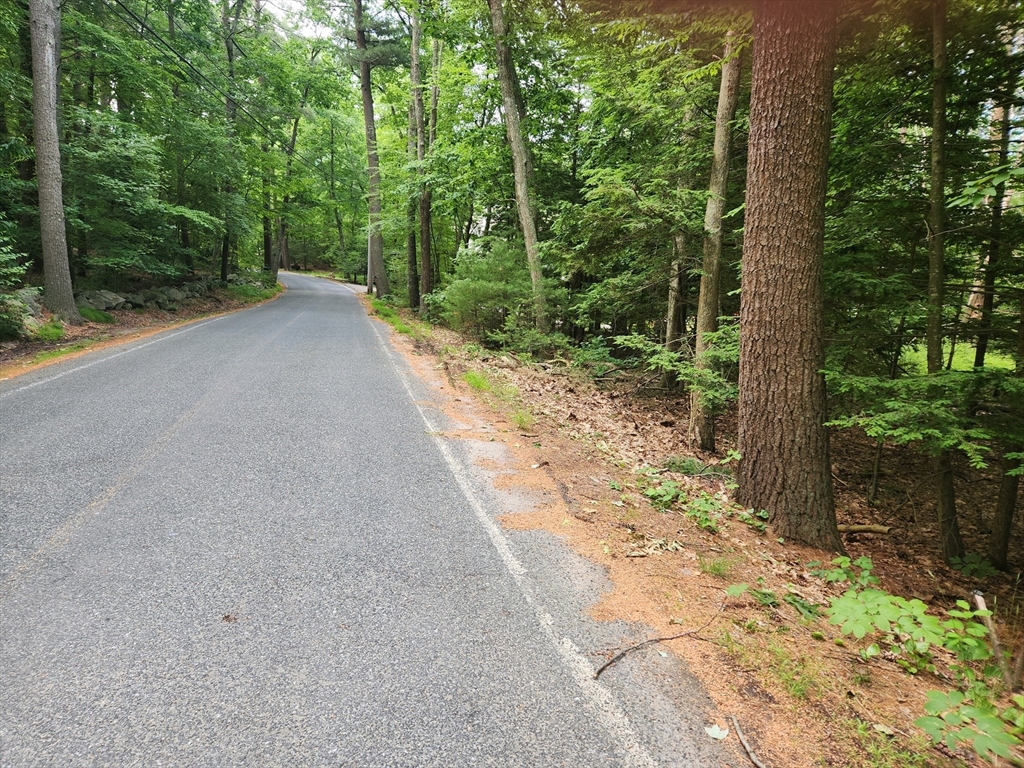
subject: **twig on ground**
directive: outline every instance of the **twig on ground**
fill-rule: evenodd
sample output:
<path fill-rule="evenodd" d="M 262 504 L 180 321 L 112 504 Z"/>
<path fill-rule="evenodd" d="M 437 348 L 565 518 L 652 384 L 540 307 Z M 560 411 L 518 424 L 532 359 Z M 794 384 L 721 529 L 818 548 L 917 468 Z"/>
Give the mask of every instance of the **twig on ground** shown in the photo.
<path fill-rule="evenodd" d="M 734 714 L 731 718 L 738 737 L 748 756 L 752 763 L 759 768 L 766 768 L 766 766 L 757 758 L 745 737 Z"/>
<path fill-rule="evenodd" d="M 705 624 L 698 628 L 670 636 L 651 638 L 629 647 L 619 652 L 594 672 L 594 679 L 597 680 L 604 671 L 629 653 L 638 649 L 654 643 L 668 641 L 688 636 L 696 635 L 712 624 L 724 610 L 726 602 L 723 602 L 717 612 Z"/>

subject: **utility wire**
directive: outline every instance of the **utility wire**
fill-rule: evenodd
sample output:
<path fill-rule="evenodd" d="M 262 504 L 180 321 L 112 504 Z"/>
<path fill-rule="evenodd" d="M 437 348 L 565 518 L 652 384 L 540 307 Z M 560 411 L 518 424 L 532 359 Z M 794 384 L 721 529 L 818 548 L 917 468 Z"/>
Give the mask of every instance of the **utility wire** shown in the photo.
<path fill-rule="evenodd" d="M 247 102 L 243 99 L 233 96 L 223 90 L 204 73 L 197 69 L 187 58 L 168 43 L 150 26 L 120 0 L 112 0 L 122 9 L 144 30 L 157 40 L 166 51 L 149 39 L 140 35 L 140 39 L 162 53 L 170 53 L 179 60 L 192 72 L 207 83 L 221 97 L 232 102 L 260 128 L 266 137 L 272 140 L 279 140 L 281 136 L 276 136 L 273 130 L 260 121 L 246 106 Z M 323 170 L 300 153 L 293 149 L 290 154 L 326 180 Z M 103 0 L 114 15 L 134 31 L 135 27 L 111 6 L 109 0 Z M 197 86 L 206 90 L 206 86 L 184 73 Z"/>

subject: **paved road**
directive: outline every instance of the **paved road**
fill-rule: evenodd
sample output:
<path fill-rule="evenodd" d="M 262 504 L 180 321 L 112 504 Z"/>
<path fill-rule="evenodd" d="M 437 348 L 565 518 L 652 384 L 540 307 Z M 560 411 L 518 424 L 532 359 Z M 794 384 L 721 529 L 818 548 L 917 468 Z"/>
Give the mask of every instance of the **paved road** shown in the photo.
<path fill-rule="evenodd" d="M 457 443 L 437 436 L 443 419 L 385 342 L 386 331 L 365 316 L 356 297 L 343 285 L 283 274 L 288 292 L 272 303 L 73 360 L 0 384 L 0 765 L 5 766 L 581 766 L 718 765 L 728 758 L 703 734 L 700 695 L 674 661 L 641 652 L 593 683 L 593 651 L 637 635 L 637 628 L 588 622 L 582 610 L 605 587 L 602 575 L 541 534 L 503 534 L 492 520 L 502 504 Z"/>

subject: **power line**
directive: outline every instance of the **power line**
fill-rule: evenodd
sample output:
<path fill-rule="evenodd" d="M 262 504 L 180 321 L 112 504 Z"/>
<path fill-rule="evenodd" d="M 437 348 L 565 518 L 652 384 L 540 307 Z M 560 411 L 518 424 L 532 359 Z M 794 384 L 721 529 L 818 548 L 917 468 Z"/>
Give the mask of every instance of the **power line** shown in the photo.
<path fill-rule="evenodd" d="M 232 102 L 254 122 L 263 132 L 266 137 L 272 140 L 279 139 L 270 128 L 262 122 L 245 106 L 247 102 L 224 91 L 206 75 L 195 67 L 187 58 L 168 43 L 145 21 L 136 14 L 120 0 L 112 0 L 120 7 L 145 31 L 151 35 L 170 53 L 210 86 L 215 92 L 226 100 Z M 321 169 L 293 148 L 289 154 L 297 159 L 303 164 L 326 179 Z M 130 28 L 135 29 L 126 19 L 113 8 L 107 0 L 103 0 L 113 14 Z M 155 43 L 140 34 L 140 38 L 162 53 L 165 53 Z M 192 77 L 188 77 L 195 85 L 205 90 L 207 88 Z"/>

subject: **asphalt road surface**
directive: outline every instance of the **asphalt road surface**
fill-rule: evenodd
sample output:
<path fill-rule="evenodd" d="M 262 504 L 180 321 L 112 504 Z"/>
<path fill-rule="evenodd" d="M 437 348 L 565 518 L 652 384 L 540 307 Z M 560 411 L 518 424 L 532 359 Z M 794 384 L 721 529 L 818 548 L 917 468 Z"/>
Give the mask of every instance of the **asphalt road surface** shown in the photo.
<path fill-rule="evenodd" d="M 444 418 L 386 341 L 388 329 L 367 317 L 350 288 L 286 273 L 287 293 L 269 304 L 166 332 L 0 382 L 0 766 L 588 766 L 723 765 L 736 757 L 705 734 L 707 703 L 679 663 L 652 648 L 632 655 L 593 682 L 601 650 L 647 636 L 645 628 L 590 622 L 584 608 L 608 587 L 602 574 L 543 533 L 504 533 L 493 520 L 508 504 L 470 460 L 471 447 L 443 437 Z"/>

